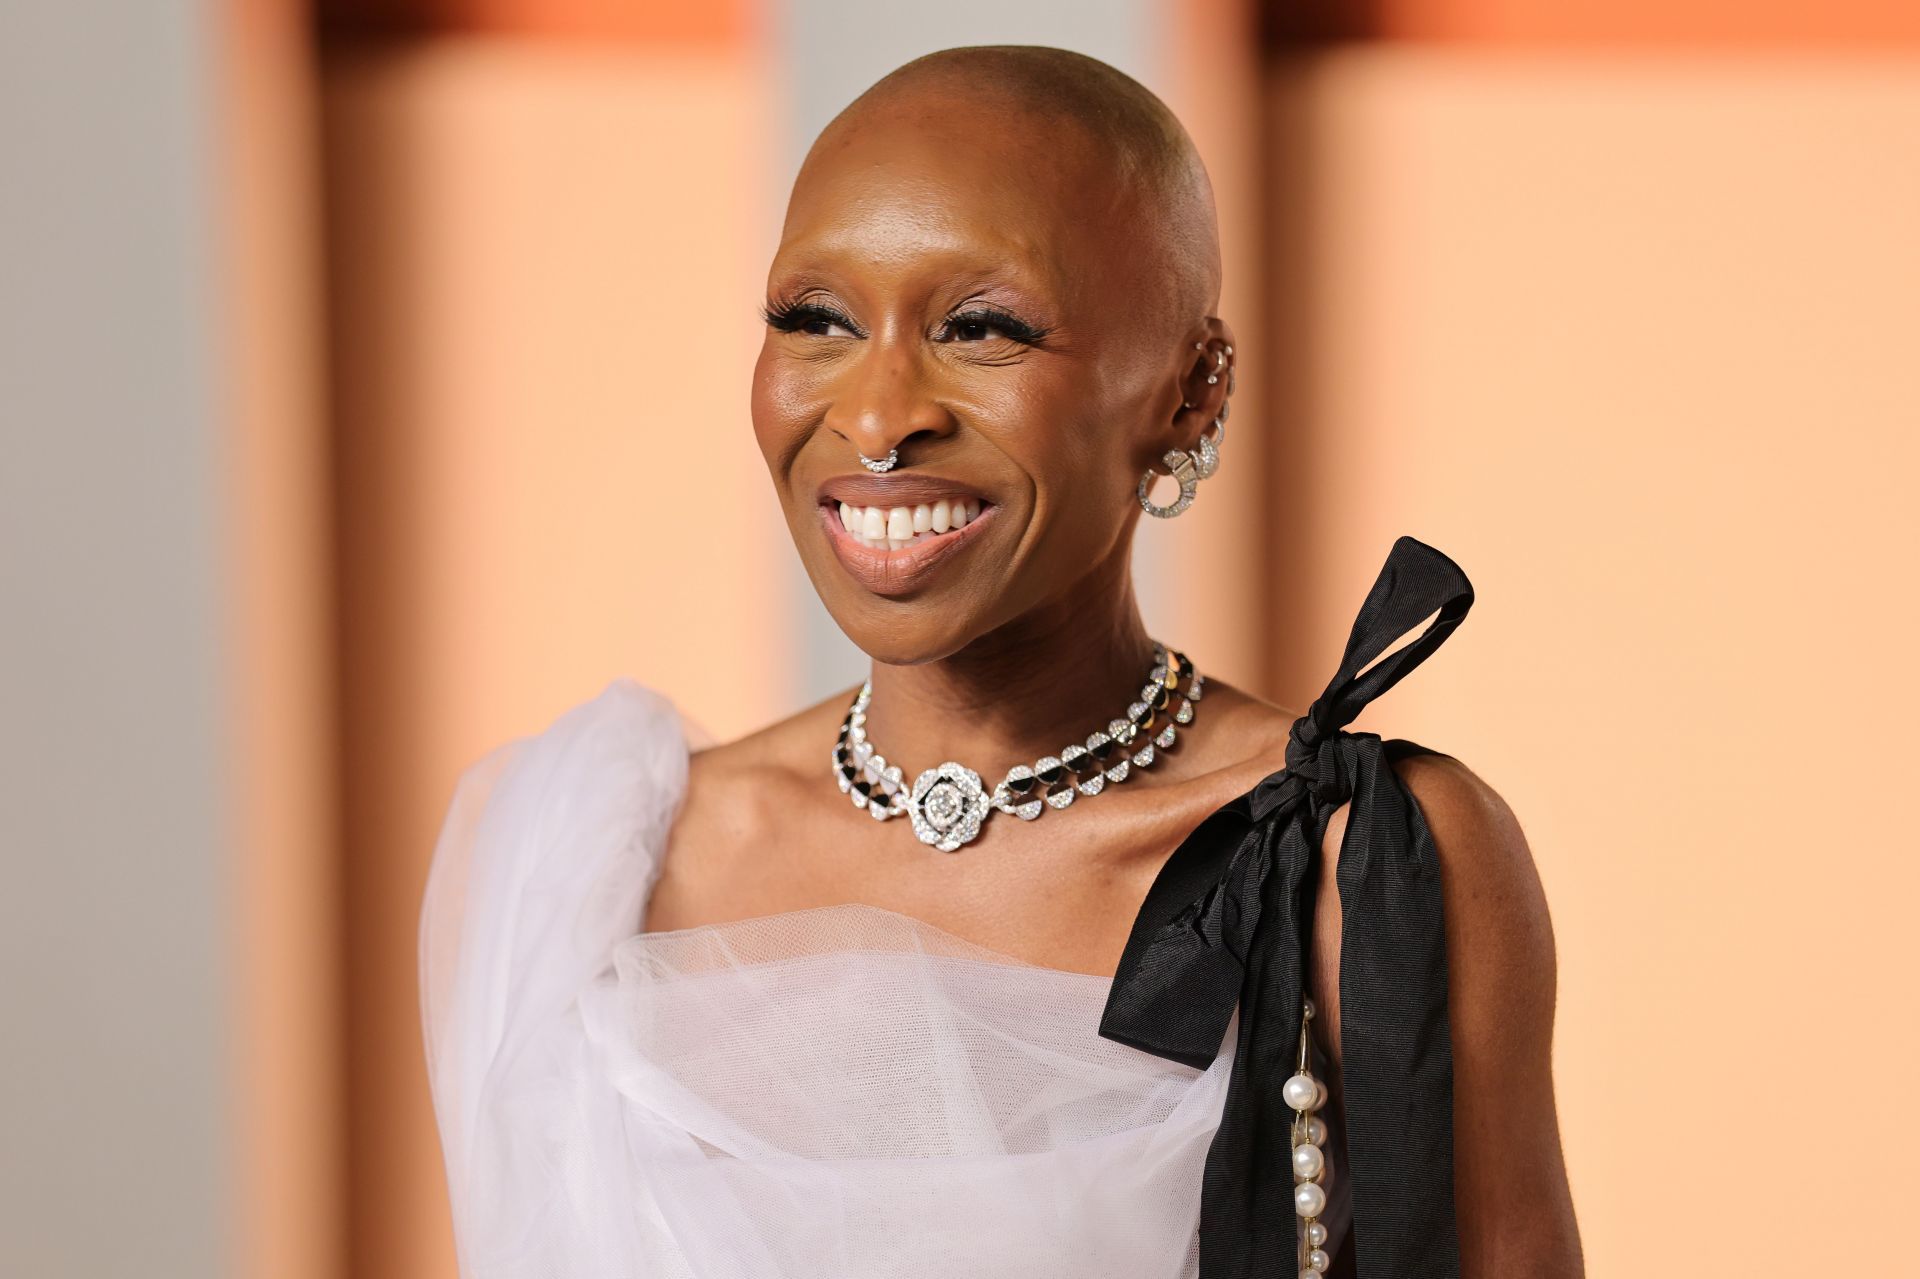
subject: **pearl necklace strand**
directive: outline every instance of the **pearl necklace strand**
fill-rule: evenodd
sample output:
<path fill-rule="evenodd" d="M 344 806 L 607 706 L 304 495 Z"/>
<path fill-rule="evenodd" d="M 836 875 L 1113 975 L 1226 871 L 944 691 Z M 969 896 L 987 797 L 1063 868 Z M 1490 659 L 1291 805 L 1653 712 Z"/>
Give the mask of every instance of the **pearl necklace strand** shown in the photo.
<path fill-rule="evenodd" d="M 1096 796 L 1108 782 L 1123 783 L 1134 769 L 1151 767 L 1159 750 L 1173 747 L 1179 727 L 1192 723 L 1204 680 L 1187 657 L 1155 640 L 1150 676 L 1124 718 L 1113 718 L 1105 729 L 1031 764 L 1015 764 L 989 794 L 975 771 L 951 760 L 921 772 L 909 788 L 899 765 L 889 763 L 865 736 L 865 721 L 872 690 L 870 678 L 862 684 L 841 726 L 832 754 L 833 774 L 840 790 L 877 821 L 907 814 L 918 839 L 944 852 L 953 852 L 976 837 L 995 809 L 1031 821 L 1049 809 L 1065 809 L 1079 795 Z"/>

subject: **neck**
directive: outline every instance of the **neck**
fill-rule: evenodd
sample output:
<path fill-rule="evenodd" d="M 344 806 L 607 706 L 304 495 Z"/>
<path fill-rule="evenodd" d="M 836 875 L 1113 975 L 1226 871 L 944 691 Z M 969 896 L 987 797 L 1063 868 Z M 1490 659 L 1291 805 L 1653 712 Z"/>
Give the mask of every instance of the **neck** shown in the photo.
<path fill-rule="evenodd" d="M 1152 663 L 1152 641 L 1138 612 L 1126 556 L 1117 554 L 1106 566 L 1082 579 L 1071 591 L 986 634 L 944 659 L 904 667 L 874 661 L 871 671 L 872 695 L 866 725 L 870 740 L 893 763 L 900 764 L 908 784 L 922 770 L 953 759 L 976 771 L 989 791 L 1011 766 L 1050 755 L 1106 726 L 1138 698 Z"/>

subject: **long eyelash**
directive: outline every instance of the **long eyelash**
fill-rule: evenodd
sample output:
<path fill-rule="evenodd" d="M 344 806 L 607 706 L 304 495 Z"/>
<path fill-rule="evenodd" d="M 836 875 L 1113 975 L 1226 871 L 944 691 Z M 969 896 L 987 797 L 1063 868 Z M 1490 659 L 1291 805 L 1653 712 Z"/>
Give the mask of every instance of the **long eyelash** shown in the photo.
<path fill-rule="evenodd" d="M 794 303 L 775 301 L 761 307 L 762 318 L 771 327 L 780 332 L 797 332 L 808 323 L 819 321 L 838 325 L 856 334 L 861 332 L 851 319 L 842 313 L 819 303 L 808 302 Z"/>
<path fill-rule="evenodd" d="M 1041 345 L 1051 331 L 1027 323 L 1009 313 L 993 308 L 975 308 L 948 317 L 946 325 L 950 328 L 972 323 L 987 325 L 1026 345 Z"/>
<path fill-rule="evenodd" d="M 774 301 L 761 307 L 762 320 L 775 330 L 788 333 L 797 332 L 810 322 L 821 322 L 838 325 L 858 335 L 862 330 L 844 313 L 819 303 Z M 971 324 L 981 324 L 992 328 L 1025 345 L 1035 346 L 1043 344 L 1051 330 L 1030 324 L 1007 312 L 994 308 L 975 308 L 948 317 L 945 323 L 948 328 Z"/>

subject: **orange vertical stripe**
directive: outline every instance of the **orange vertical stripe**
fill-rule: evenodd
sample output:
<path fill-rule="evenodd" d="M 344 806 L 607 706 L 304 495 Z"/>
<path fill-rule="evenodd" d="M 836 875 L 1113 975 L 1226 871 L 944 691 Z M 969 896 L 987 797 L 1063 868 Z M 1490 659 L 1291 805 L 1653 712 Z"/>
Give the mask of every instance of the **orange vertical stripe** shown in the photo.
<path fill-rule="evenodd" d="M 232 759 L 234 956 L 232 1021 L 235 1031 L 234 1274 L 279 1279 L 339 1279 L 345 1268 L 343 1021 L 338 966 L 340 903 L 333 590 L 330 556 L 329 438 L 323 403 L 315 94 L 304 6 L 285 1 L 221 6 L 220 143 L 223 275 L 224 449 L 228 463 L 227 574 L 235 610 L 228 625 Z"/>

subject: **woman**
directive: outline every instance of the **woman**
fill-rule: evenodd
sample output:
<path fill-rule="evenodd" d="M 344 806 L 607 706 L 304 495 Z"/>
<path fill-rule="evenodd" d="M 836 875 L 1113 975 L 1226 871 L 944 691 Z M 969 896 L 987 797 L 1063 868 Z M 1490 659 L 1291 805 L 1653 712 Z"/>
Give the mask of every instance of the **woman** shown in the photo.
<path fill-rule="evenodd" d="M 1578 1275 L 1582 1267 L 1555 1122 L 1549 1060 L 1554 987 L 1552 933 L 1527 844 L 1500 797 L 1451 757 L 1345 729 L 1363 705 L 1421 662 L 1465 616 L 1472 588 L 1450 559 L 1410 537 L 1396 543 L 1327 693 L 1303 716 L 1206 676 L 1145 632 L 1132 592 L 1128 552 L 1140 514 L 1176 517 L 1219 464 L 1237 358 L 1231 329 L 1216 314 L 1221 274 L 1210 186 L 1189 138 L 1156 97 L 1109 66 L 1058 49 L 989 46 L 925 56 L 881 80 L 822 132 L 797 178 L 769 283 L 753 423 L 806 571 L 837 623 L 872 659 L 870 680 L 732 743 L 714 744 L 661 693 L 622 679 L 533 738 L 498 749 L 464 778 L 436 853 L 421 939 L 429 1055 L 464 1271 L 470 1276 L 959 1276 Z M 1158 497 L 1154 474 L 1171 473 L 1180 496 Z"/>

